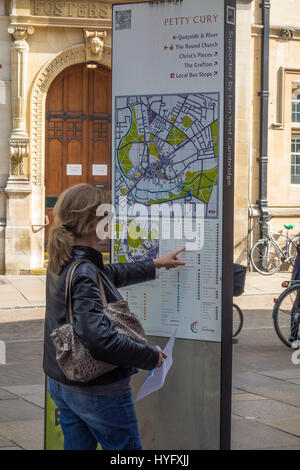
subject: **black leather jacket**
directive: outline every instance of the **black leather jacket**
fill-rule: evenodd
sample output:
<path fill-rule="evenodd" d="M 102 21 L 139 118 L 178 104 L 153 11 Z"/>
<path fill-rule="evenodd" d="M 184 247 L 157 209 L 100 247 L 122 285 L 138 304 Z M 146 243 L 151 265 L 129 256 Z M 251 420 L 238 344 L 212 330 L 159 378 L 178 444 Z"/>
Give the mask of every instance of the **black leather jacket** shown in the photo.
<path fill-rule="evenodd" d="M 137 372 L 136 368 L 151 370 L 156 366 L 159 358 L 159 351 L 153 346 L 137 343 L 126 336 L 121 334 L 116 331 L 113 324 L 103 312 L 101 296 L 97 280 L 97 268 L 100 273 L 108 303 L 122 298 L 117 288 L 137 283 L 155 279 L 155 267 L 152 260 L 132 263 L 103 264 L 102 256 L 100 252 L 90 247 L 77 245 L 72 247 L 72 258 L 62 269 L 58 276 L 47 272 L 46 281 L 46 313 L 44 335 L 44 351 L 43 368 L 46 375 L 63 384 L 83 386 L 107 384 L 124 378 Z M 66 276 L 71 263 L 80 258 L 88 259 L 94 263 L 83 262 L 75 270 L 72 282 L 72 307 L 74 322 L 74 327 L 82 342 L 89 350 L 93 358 L 121 366 L 86 384 L 67 380 L 56 360 L 55 348 L 49 335 L 53 329 L 58 327 L 66 322 L 65 286 Z"/>

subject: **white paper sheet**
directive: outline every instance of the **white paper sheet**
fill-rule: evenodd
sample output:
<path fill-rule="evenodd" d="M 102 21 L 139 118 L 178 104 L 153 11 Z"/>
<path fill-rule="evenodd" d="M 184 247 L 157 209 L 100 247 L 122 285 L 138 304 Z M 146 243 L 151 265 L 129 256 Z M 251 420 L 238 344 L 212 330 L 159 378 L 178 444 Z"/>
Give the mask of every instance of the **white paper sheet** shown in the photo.
<path fill-rule="evenodd" d="M 107 165 L 105 164 L 93 164 L 92 167 L 92 175 L 107 176 Z"/>
<path fill-rule="evenodd" d="M 178 328 L 176 328 L 173 333 L 164 350 L 167 355 L 167 357 L 160 368 L 154 369 L 149 373 L 145 381 L 139 391 L 136 398 L 136 402 L 140 400 L 146 396 L 160 389 L 164 385 L 165 379 L 173 363 L 172 353 L 176 335 Z"/>
<path fill-rule="evenodd" d="M 82 175 L 82 165 L 80 164 L 67 164 L 66 173 L 68 175 Z"/>

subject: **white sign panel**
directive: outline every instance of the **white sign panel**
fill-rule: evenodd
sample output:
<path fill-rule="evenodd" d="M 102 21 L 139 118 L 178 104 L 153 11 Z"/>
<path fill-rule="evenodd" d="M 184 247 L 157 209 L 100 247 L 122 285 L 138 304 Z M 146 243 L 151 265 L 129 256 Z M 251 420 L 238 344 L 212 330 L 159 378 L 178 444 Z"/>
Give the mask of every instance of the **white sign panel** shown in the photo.
<path fill-rule="evenodd" d="M 187 265 L 175 270 L 160 270 L 158 280 L 122 290 L 132 309 L 142 317 L 147 334 L 169 337 L 178 326 L 177 338 L 221 341 L 222 255 L 223 110 L 224 90 L 224 0 L 212 0 L 203 3 L 192 0 L 184 0 L 180 3 L 153 5 L 147 3 L 115 5 L 113 9 L 113 102 L 112 110 L 113 136 L 112 192 L 118 216 L 128 215 L 132 217 L 139 215 L 152 215 L 148 228 L 142 227 L 140 239 L 125 238 L 115 240 L 113 247 L 113 261 L 125 262 L 156 257 L 183 246 L 190 246 L 186 237 L 165 236 L 161 223 L 171 217 L 173 230 L 177 219 L 186 220 L 185 207 L 192 208 L 192 216 L 202 223 L 201 239 L 181 256 Z M 157 207 L 162 218 L 159 223 L 152 217 Z"/>
<path fill-rule="evenodd" d="M 69 175 L 82 175 L 82 165 L 80 164 L 67 164 L 66 174 Z"/>
<path fill-rule="evenodd" d="M 105 176 L 107 176 L 107 165 L 105 164 L 93 164 L 92 167 L 92 175 Z"/>

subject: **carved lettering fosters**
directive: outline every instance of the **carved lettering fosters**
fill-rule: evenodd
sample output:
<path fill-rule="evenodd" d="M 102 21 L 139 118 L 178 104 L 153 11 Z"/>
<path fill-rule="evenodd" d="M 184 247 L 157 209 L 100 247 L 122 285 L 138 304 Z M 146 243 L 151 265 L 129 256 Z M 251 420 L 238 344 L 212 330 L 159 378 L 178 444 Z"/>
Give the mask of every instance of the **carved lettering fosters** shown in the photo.
<path fill-rule="evenodd" d="M 92 1 L 86 0 L 78 2 L 73 1 L 39 0 L 32 0 L 31 5 L 31 14 L 39 16 L 66 17 L 85 18 L 112 18 L 112 9 L 110 4 L 107 4 L 100 1 Z"/>

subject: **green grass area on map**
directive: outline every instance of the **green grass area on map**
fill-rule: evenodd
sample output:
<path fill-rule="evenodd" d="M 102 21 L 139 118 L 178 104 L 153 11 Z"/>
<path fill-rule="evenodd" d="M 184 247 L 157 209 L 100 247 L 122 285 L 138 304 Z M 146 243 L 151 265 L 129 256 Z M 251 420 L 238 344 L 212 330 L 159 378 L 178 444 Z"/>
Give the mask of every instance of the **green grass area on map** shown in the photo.
<path fill-rule="evenodd" d="M 154 240 L 158 240 L 159 236 L 159 234 L 158 230 L 157 230 L 153 228 L 152 227 L 148 234 L 148 239 L 149 241 Z"/>
<path fill-rule="evenodd" d="M 134 221 L 131 221 L 128 226 L 128 246 L 134 250 L 138 248 L 143 245 L 142 240 L 149 238 L 149 234 L 134 223 Z M 119 262 L 127 262 L 126 255 L 121 253 L 117 253 L 119 248 L 119 240 L 122 233 L 122 224 L 116 223 L 115 226 L 115 233 L 116 237 L 114 241 L 114 257 L 118 256 L 117 257 Z"/>
<path fill-rule="evenodd" d="M 118 240 L 114 240 L 114 249 L 113 247 L 114 251 L 114 260 L 117 254 L 118 246 Z"/>
<path fill-rule="evenodd" d="M 145 250 L 143 242 L 145 240 L 151 241 L 154 240 L 158 240 L 159 236 L 158 230 L 152 226 L 150 230 L 144 228 L 135 223 L 135 221 L 131 221 L 127 226 L 128 233 L 127 234 L 127 239 L 122 242 L 120 238 L 122 231 L 123 223 L 115 223 L 115 229 L 116 237 L 114 240 L 114 261 L 122 263 L 128 262 L 128 254 L 135 255 L 133 254 L 140 255 L 145 253 Z"/>
<path fill-rule="evenodd" d="M 127 259 L 125 255 L 121 254 L 119 254 L 118 257 L 117 261 L 121 263 L 126 263 L 127 261 Z"/>
<path fill-rule="evenodd" d="M 144 142 L 144 136 L 139 135 L 137 127 L 136 113 L 134 107 L 131 107 L 132 118 L 131 122 L 131 126 L 127 134 L 123 138 L 120 143 L 119 146 L 118 156 L 121 167 L 125 174 L 127 174 L 133 165 L 130 159 L 130 152 L 133 144 L 136 143 Z"/>
<path fill-rule="evenodd" d="M 121 225 L 117 223 L 115 225 L 115 239 L 113 241 L 114 256 L 115 258 L 118 248 L 118 241 L 120 237 L 121 233 Z"/>
<path fill-rule="evenodd" d="M 217 182 L 217 166 L 205 171 L 204 171 L 202 175 L 200 187 L 199 186 L 198 198 L 206 203 L 208 203 L 210 199 L 213 188 L 213 187 Z"/>
<path fill-rule="evenodd" d="M 147 232 L 140 227 L 133 221 L 132 220 L 129 224 L 128 229 L 128 245 L 134 248 L 138 248 L 142 243 L 142 239 L 146 239 L 148 236 Z"/>
<path fill-rule="evenodd" d="M 172 145 L 177 146 L 179 145 L 187 139 L 187 136 L 179 129 L 174 126 L 173 126 L 170 133 L 169 134 L 166 139 L 167 142 Z"/>
<path fill-rule="evenodd" d="M 186 128 L 188 128 L 193 122 L 193 120 L 187 116 L 185 116 L 182 121 L 183 126 Z"/>
<path fill-rule="evenodd" d="M 155 145 L 151 143 L 149 146 L 149 155 L 151 155 L 157 157 L 160 151 L 160 147 L 156 146 Z"/>
<path fill-rule="evenodd" d="M 197 197 L 200 181 L 203 174 L 201 171 L 197 171 L 193 172 L 187 171 L 185 175 L 185 180 L 181 185 L 181 190 L 179 194 L 180 197 L 186 197 L 190 195 L 195 195 L 193 196 Z"/>
<path fill-rule="evenodd" d="M 218 155 L 218 119 L 211 124 L 212 140 L 213 138 L 214 154 L 216 158 Z"/>
<path fill-rule="evenodd" d="M 169 199 L 159 199 L 155 200 L 151 199 L 149 201 L 149 205 L 153 204 L 157 204 L 169 201 Z"/>
<path fill-rule="evenodd" d="M 208 170 L 191 172 L 187 171 L 185 175 L 185 181 L 181 184 L 179 193 L 176 195 L 169 191 L 169 198 L 160 199 L 156 200 L 150 199 L 149 201 L 149 205 L 153 204 L 157 204 L 161 203 L 166 202 L 172 199 L 178 199 L 187 197 L 192 195 L 203 202 L 208 203 L 210 199 L 212 191 L 214 186 L 217 182 L 217 166 L 216 166 Z"/>
<path fill-rule="evenodd" d="M 127 174 L 132 167 L 133 166 L 131 161 L 129 155 L 132 145 L 132 143 L 129 144 L 121 149 L 119 149 L 119 159 L 121 167 L 125 174 Z"/>

